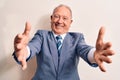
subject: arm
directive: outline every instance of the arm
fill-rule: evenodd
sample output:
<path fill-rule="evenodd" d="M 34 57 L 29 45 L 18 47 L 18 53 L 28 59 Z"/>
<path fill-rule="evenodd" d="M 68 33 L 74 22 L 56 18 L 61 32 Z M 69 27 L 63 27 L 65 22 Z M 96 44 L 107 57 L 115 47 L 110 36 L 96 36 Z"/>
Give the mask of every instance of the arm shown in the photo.
<path fill-rule="evenodd" d="M 93 67 L 97 67 L 98 66 L 94 60 L 94 56 L 93 58 L 94 54 L 95 48 L 89 45 L 85 42 L 85 39 L 82 33 L 79 38 L 79 40 L 77 46 L 77 52 L 79 56 L 91 66 Z"/>

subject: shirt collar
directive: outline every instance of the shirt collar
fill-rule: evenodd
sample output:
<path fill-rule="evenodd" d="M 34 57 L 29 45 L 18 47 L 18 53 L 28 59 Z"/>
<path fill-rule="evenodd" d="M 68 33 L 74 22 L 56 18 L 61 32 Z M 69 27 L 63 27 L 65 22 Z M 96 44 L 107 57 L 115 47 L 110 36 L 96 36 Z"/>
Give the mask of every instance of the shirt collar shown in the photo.
<path fill-rule="evenodd" d="M 60 35 L 62 38 L 63 41 L 66 35 L 66 33 Z M 59 35 L 56 34 L 52 31 L 52 32 L 54 36 L 55 37 Z"/>

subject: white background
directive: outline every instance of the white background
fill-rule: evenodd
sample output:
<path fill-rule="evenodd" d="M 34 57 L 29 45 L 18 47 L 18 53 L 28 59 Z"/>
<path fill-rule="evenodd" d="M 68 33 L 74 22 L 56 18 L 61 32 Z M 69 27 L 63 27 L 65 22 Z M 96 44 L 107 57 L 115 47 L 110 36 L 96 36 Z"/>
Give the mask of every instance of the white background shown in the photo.
<path fill-rule="evenodd" d="M 120 35 L 120 1 L 118 0 L 0 0 L 0 80 L 30 80 L 32 77 L 35 71 L 36 67 L 35 58 L 34 58 L 28 62 L 28 66 L 27 70 L 23 71 L 21 70 L 21 66 L 20 66 L 16 63 L 12 57 L 13 49 L 13 41 L 16 34 L 23 32 L 25 22 L 28 21 L 31 23 L 32 27 L 31 33 L 31 37 L 33 36 L 37 29 L 50 29 L 50 16 L 53 10 L 57 5 L 61 4 L 65 4 L 71 7 L 71 8 L 73 12 L 73 22 L 71 26 L 70 31 L 78 32 L 82 32 L 84 35 L 87 43 L 94 46 L 95 44 L 98 32 L 101 26 L 105 26 L 106 30 L 105 36 L 104 37 L 104 41 L 109 41 L 113 44 L 112 48 L 115 52 L 116 54 L 115 55 L 111 57 L 113 61 L 113 63 L 112 64 L 108 64 L 104 63 L 104 64 L 106 68 L 107 72 L 104 73 L 99 70 L 99 68 L 95 68 L 91 67 L 87 64 L 81 59 L 78 68 L 79 74 L 81 78 L 81 80 L 120 80 L 120 76 L 117 74 L 120 74 L 120 48 L 119 44 L 120 38 L 119 33 Z"/>

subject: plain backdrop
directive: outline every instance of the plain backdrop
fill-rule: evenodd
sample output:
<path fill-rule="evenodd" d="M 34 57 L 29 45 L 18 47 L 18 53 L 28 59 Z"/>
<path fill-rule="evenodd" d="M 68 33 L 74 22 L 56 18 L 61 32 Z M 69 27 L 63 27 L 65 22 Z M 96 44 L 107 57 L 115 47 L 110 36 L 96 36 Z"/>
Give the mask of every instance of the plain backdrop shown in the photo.
<path fill-rule="evenodd" d="M 22 71 L 21 66 L 17 64 L 14 60 L 12 56 L 13 50 L 14 52 L 13 45 L 14 38 L 18 33 L 22 33 L 24 29 L 25 22 L 28 21 L 31 23 L 32 27 L 30 35 L 30 38 L 32 38 L 37 29 L 43 29 L 50 30 L 50 15 L 51 15 L 54 8 L 60 4 L 65 4 L 71 7 L 71 8 L 73 12 L 73 22 L 71 26 L 70 31 L 76 32 L 80 32 L 84 34 L 86 42 L 94 47 L 96 42 L 98 32 L 101 26 L 105 26 L 106 30 L 104 37 L 105 42 L 109 41 L 113 44 L 112 48 L 115 52 L 116 54 L 110 58 L 114 61 L 113 62 L 112 64 L 108 64 L 104 63 L 105 67 L 107 71 L 106 73 L 100 71 L 99 68 L 95 68 L 91 67 L 81 59 L 80 60 L 78 68 L 79 74 L 81 78 L 81 80 L 120 80 L 120 76 L 117 74 L 120 74 L 120 48 L 119 44 L 120 38 L 119 33 L 120 35 L 120 4 L 120 0 L 0 0 L 0 80 L 30 80 L 33 76 L 35 72 L 36 66 L 36 64 L 35 57 L 31 59 L 28 63 L 28 67 L 26 71 Z"/>

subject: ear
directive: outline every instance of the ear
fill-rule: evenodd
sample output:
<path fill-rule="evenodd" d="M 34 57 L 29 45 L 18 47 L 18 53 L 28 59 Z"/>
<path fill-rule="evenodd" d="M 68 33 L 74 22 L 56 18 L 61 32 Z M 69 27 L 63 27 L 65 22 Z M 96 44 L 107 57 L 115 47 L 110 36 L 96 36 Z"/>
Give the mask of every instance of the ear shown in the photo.
<path fill-rule="evenodd" d="M 52 21 L 52 14 L 50 18 L 51 18 Z"/>
<path fill-rule="evenodd" d="M 71 24 L 73 22 L 72 18 L 71 20 Z"/>

